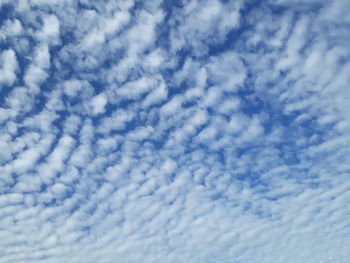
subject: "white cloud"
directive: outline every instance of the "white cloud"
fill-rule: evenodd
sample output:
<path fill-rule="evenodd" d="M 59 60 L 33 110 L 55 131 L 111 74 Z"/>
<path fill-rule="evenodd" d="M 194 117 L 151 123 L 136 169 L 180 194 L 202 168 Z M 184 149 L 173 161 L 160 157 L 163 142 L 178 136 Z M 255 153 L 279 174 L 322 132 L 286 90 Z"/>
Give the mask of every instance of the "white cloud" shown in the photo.
<path fill-rule="evenodd" d="M 43 154 L 47 153 L 48 149 L 52 143 L 53 139 L 52 136 L 47 136 L 49 137 L 43 138 L 40 142 L 39 141 L 37 146 L 29 149 L 20 153 L 14 161 L 10 164 L 12 169 L 11 168 L 12 172 L 15 172 L 19 174 L 22 174 L 33 168 L 39 159 Z M 36 135 L 35 133 L 34 136 Z"/>
<path fill-rule="evenodd" d="M 126 111 L 122 109 L 118 110 L 110 117 L 103 118 L 99 127 L 99 131 L 102 133 L 108 133 L 114 130 L 121 130 L 125 128 L 126 123 L 132 120 L 134 116 L 133 117 L 134 114 L 128 111 Z"/>
<path fill-rule="evenodd" d="M 19 194 L 15 193 L 11 193 L 13 194 L 5 194 L 0 196 L 0 207 L 2 207 L 17 204 L 22 202 L 23 200 L 23 196 Z"/>
<path fill-rule="evenodd" d="M 150 91 L 156 84 L 155 80 L 154 79 L 146 78 L 142 78 L 132 82 L 128 82 L 127 84 L 122 87 L 118 88 L 115 92 L 119 98 L 123 99 L 130 99 L 135 100 L 140 99 L 142 95 Z"/>
<path fill-rule="evenodd" d="M 145 57 L 144 64 L 145 64 L 145 68 L 158 68 L 164 62 L 164 58 L 163 56 L 165 55 L 163 51 L 161 50 L 155 50 L 149 54 Z"/>
<path fill-rule="evenodd" d="M 239 11 L 241 3 L 239 2 L 230 2 L 224 3 L 214 0 L 216 1 L 205 1 L 202 3 L 195 1 L 190 1 L 185 5 L 183 9 L 177 9 L 177 15 L 172 17 L 175 31 L 174 29 L 171 33 L 171 40 L 172 48 L 177 51 L 187 45 L 194 48 L 193 52 L 196 54 L 206 54 L 208 51 L 205 43 L 216 43 L 225 41 L 226 37 L 230 30 L 236 28 L 239 24 L 240 15 Z"/>
<path fill-rule="evenodd" d="M 60 43 L 60 23 L 56 16 L 54 15 L 47 15 L 43 17 L 43 27 L 42 25 L 41 31 L 35 33 L 38 39 L 38 40 L 46 43 L 52 45 L 56 45 Z"/>
<path fill-rule="evenodd" d="M 10 49 L 3 51 L 0 55 L 0 80 L 0 84 L 5 84 L 11 86 L 15 81 L 17 77 L 16 73 L 18 69 L 18 64 L 15 52 L 11 49 Z"/>
<path fill-rule="evenodd" d="M 81 122 L 81 120 L 79 116 L 75 115 L 70 115 L 66 120 L 64 126 L 65 132 L 73 134 L 76 134 L 80 126 Z"/>
<path fill-rule="evenodd" d="M 21 34 L 23 29 L 20 20 L 16 19 L 11 19 L 13 20 L 6 20 L 1 28 L 1 31 L 0 36 L 6 37 L 10 37 L 17 36 Z"/>
<path fill-rule="evenodd" d="M 142 103 L 144 107 L 148 107 L 154 104 L 158 104 L 165 100 L 166 99 L 168 95 L 168 91 L 166 86 L 164 82 L 161 82 L 158 87 L 157 87 L 151 91 L 143 101 Z"/>
<path fill-rule="evenodd" d="M 39 88 L 42 83 L 48 78 L 48 73 L 41 68 L 36 66 L 30 66 L 26 72 L 25 75 L 24 79 L 25 83 L 29 88 L 36 93 L 39 92 Z"/>
<path fill-rule="evenodd" d="M 67 95 L 71 97 L 73 97 L 77 96 L 78 92 L 82 89 L 82 85 L 81 81 L 80 81 L 76 79 L 71 79 L 73 80 L 68 80 L 64 82 L 64 90 Z"/>
<path fill-rule="evenodd" d="M 1 94 L 0 103 L 0 210 L 1 218 L 0 245 L 2 249 L 0 262 L 110 262 L 117 258 L 119 262 L 228 262 L 264 263 L 273 261 L 288 263 L 349 262 L 349 158 L 350 131 L 349 104 L 349 33 L 346 1 L 296 0 L 262 1 L 257 5 L 234 1 L 208 1 L 184 0 L 176 4 L 171 1 L 78 1 L 14 0 L 0 1 L 12 11 L 0 21 L 1 60 L 0 73 Z"/>
<path fill-rule="evenodd" d="M 30 91 L 37 93 L 39 90 L 40 86 L 49 76 L 48 72 L 47 71 L 50 66 L 50 54 L 48 46 L 45 44 L 38 46 L 35 51 L 33 62 L 28 68 L 25 73 L 24 80 L 25 84 L 32 90 Z"/>
<path fill-rule="evenodd" d="M 16 185 L 15 184 L 15 189 L 21 192 L 27 193 L 28 192 L 39 192 L 41 188 L 42 181 L 41 181 L 40 177 L 36 176 L 32 174 L 27 173 L 20 176 L 18 181 Z"/>
<path fill-rule="evenodd" d="M 179 95 L 174 97 L 171 100 L 161 107 L 160 111 L 162 115 L 162 116 L 166 117 L 170 116 L 174 114 L 178 111 L 180 111 L 182 102 L 182 97 Z"/>
<path fill-rule="evenodd" d="M 43 45 L 38 47 L 35 53 L 36 53 L 35 58 L 34 60 L 36 65 L 41 68 L 45 69 L 49 68 L 50 64 L 50 55 L 49 50 L 47 45 Z"/>
<path fill-rule="evenodd" d="M 34 129 L 38 129 L 44 131 L 52 131 L 52 123 L 56 118 L 57 120 L 58 115 L 54 112 L 46 110 L 43 110 L 43 111 L 35 115 L 36 116 L 26 118 L 23 124 L 24 127 L 29 127 Z"/>
<path fill-rule="evenodd" d="M 92 107 L 93 115 L 103 114 L 105 112 L 105 108 L 107 104 L 107 100 L 106 96 L 102 93 L 92 98 L 91 103 Z"/>
<path fill-rule="evenodd" d="M 97 142 L 98 151 L 101 152 L 112 152 L 117 146 L 117 142 L 115 138 L 101 138 L 103 139 L 99 139 Z"/>
<path fill-rule="evenodd" d="M 34 99 L 28 88 L 22 87 L 15 87 L 11 92 L 6 98 L 5 100 L 8 107 L 12 110 L 16 112 L 16 116 L 20 111 L 26 112 L 30 111 L 33 108 L 34 104 Z"/>
<path fill-rule="evenodd" d="M 47 158 L 47 161 L 38 165 L 37 170 L 38 174 L 45 183 L 49 183 L 53 181 L 57 174 L 57 173 L 62 172 L 65 168 L 65 162 L 70 156 L 70 154 L 75 143 L 74 139 L 68 135 L 66 135 L 59 139 L 58 145 L 55 148 L 50 154 Z"/>

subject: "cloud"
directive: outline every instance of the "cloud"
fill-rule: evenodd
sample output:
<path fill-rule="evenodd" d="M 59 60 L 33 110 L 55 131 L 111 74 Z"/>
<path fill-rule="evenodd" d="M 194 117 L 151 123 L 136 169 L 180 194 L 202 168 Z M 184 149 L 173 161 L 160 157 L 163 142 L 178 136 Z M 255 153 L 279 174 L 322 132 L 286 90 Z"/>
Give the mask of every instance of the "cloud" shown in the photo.
<path fill-rule="evenodd" d="M 18 64 L 15 52 L 11 49 L 9 49 L 2 52 L 0 58 L 1 65 L 0 70 L 0 84 L 5 84 L 11 86 L 15 81 L 17 77 L 16 73 L 18 69 Z"/>
<path fill-rule="evenodd" d="M 197 1 L 190 1 L 181 9 L 175 9 L 176 15 L 172 17 L 172 24 L 174 25 L 171 32 L 171 47 L 175 50 L 179 50 L 182 48 L 193 48 L 193 52 L 196 56 L 208 53 L 208 44 L 216 44 L 224 42 L 230 31 L 238 27 L 240 20 L 240 11 L 241 5 L 240 1 L 234 2 L 229 1 L 224 3 L 219 1 L 205 1 L 201 4 Z"/>
<path fill-rule="evenodd" d="M 47 15 L 43 17 L 43 24 L 41 30 L 38 32 L 36 32 L 36 37 L 37 37 L 39 41 L 45 42 L 52 45 L 56 45 L 59 44 L 60 40 L 60 23 L 56 16 L 54 15 Z"/>
<path fill-rule="evenodd" d="M 93 111 L 92 109 L 94 115 L 100 114 L 105 112 L 105 107 L 107 103 L 107 99 L 105 95 L 104 94 L 100 94 L 94 97 L 93 98 L 91 102 L 93 109 Z"/>
<path fill-rule="evenodd" d="M 349 201 L 350 195 L 349 170 L 350 121 L 349 114 L 349 39 L 347 1 L 326 2 L 319 0 L 302 1 L 292 0 L 244 2 L 240 1 L 105 1 L 72 1 L 0 1 L 0 98 L 0 239 L 1 253 L 0 262 L 126 262 L 247 262 L 309 262 L 349 262 Z"/>
<path fill-rule="evenodd" d="M 6 20 L 1 28 L 1 32 L 0 36 L 4 38 L 8 37 L 12 37 L 17 36 L 21 34 L 23 29 L 20 20 L 16 19 L 12 19 L 14 20 Z"/>

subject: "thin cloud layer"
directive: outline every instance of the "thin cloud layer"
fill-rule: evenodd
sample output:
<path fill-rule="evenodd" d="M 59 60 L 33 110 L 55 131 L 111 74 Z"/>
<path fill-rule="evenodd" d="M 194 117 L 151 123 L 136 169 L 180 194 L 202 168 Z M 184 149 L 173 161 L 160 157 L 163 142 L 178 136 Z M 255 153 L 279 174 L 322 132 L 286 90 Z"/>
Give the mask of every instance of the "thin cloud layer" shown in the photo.
<path fill-rule="evenodd" d="M 304 263 L 349 262 L 350 230 L 350 105 L 350 96 L 349 1 L 302 1 L 290 0 L 268 1 L 153 1 L 25 0 L 0 1 L 0 263 L 42 262 L 93 263 L 129 262 L 258 263 Z"/>

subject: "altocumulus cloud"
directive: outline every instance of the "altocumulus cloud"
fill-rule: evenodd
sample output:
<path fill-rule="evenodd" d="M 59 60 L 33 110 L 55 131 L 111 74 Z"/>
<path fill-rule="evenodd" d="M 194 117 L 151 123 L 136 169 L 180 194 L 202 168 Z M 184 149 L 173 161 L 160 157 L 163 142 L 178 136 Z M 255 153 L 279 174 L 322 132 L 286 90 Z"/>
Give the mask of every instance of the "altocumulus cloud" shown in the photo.
<path fill-rule="evenodd" d="M 44 262 L 91 263 L 134 262 L 163 263 L 350 263 L 350 88 L 350 5 L 348 0 L 325 1 L 277 0 L 202 0 L 97 1 L 93 0 L 0 0 L 0 263 Z"/>

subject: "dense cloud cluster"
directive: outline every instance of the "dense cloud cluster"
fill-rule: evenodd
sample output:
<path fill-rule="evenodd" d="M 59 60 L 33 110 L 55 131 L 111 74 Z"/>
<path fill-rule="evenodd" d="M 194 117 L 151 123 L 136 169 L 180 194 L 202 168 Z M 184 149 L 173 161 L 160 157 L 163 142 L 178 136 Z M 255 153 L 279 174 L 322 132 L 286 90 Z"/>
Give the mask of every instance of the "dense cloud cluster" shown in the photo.
<path fill-rule="evenodd" d="M 157 263 L 270 263 L 350 263 L 350 88 L 350 5 L 348 0 L 325 1 L 321 0 L 247 0 L 118 1 L 114 0 L 0 0 L 0 263 L 44 262 L 91 263 L 134 262 Z"/>

